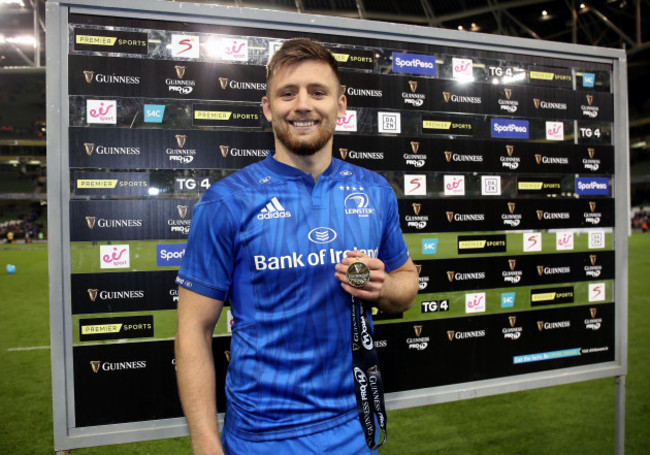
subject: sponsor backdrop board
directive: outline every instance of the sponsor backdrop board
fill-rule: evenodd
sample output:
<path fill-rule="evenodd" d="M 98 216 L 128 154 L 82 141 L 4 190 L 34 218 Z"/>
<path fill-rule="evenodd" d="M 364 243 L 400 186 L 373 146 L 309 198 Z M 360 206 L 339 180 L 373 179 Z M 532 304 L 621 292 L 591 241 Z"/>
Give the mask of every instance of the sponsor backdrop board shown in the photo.
<path fill-rule="evenodd" d="M 50 200 L 50 254 L 55 445 L 56 450 L 185 435 L 187 431 L 176 390 L 173 342 L 178 292 L 173 280 L 183 258 L 194 205 L 211 184 L 273 153 L 273 134 L 259 106 L 266 89 L 265 64 L 285 39 L 298 35 L 321 40 L 337 59 L 349 109 L 336 126 L 334 157 L 378 171 L 391 183 L 398 197 L 400 224 L 419 273 L 419 291 L 414 308 L 399 314 L 375 314 L 375 336 L 390 409 L 625 374 L 627 366 L 625 339 L 626 300 L 627 120 L 624 52 L 615 50 L 491 36 L 373 22 L 248 9 L 175 3 L 78 0 L 48 3 L 48 48 L 53 56 L 48 67 L 49 193 L 62 195 Z M 231 313 L 227 304 L 215 330 L 213 347 L 219 387 L 218 410 L 224 411 L 223 383 L 229 359 Z"/>

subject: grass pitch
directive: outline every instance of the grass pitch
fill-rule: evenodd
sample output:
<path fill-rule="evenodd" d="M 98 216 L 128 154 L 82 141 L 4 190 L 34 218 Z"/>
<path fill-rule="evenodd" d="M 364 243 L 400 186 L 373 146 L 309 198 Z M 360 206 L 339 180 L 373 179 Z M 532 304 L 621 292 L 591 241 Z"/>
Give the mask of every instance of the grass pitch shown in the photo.
<path fill-rule="evenodd" d="M 380 454 L 497 455 L 579 454 L 597 455 L 614 454 L 615 392 L 614 377 L 598 380 L 389 412 L 389 442 Z M 3 370 L 0 378 L 0 454 L 53 454 L 50 370 L 47 252 L 44 244 L 0 246 L 0 283 L 4 297 L 0 306 L 0 357 Z M 629 372 L 627 376 L 626 425 L 626 455 L 646 454 L 650 445 L 648 418 L 650 414 L 650 395 L 647 391 L 650 371 L 650 234 L 633 234 L 629 244 Z M 172 439 L 74 450 L 73 455 L 144 454 L 191 454 L 189 438 Z M 7 263 L 16 264 L 17 272 L 11 275 L 4 271 Z"/>

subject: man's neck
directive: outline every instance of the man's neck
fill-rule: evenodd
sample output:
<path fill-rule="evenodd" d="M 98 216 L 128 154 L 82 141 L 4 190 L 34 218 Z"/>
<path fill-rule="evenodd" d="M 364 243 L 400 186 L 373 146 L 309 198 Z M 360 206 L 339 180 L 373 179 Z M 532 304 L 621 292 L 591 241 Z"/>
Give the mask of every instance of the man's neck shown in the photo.
<path fill-rule="evenodd" d="M 296 154 L 290 151 L 281 145 L 276 143 L 276 153 L 272 156 L 278 161 L 298 169 L 307 174 L 311 174 L 316 182 L 320 176 L 328 168 L 331 163 L 332 158 L 331 143 L 327 144 L 324 148 L 312 155 L 306 156 Z"/>

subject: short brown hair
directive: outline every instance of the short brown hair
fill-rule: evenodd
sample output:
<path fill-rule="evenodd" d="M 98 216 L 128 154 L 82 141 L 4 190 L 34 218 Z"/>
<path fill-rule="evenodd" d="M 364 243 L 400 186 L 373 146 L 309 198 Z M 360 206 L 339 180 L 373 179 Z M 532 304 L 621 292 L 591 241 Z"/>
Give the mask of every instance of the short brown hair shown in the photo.
<path fill-rule="evenodd" d="M 319 43 L 307 38 L 294 38 L 286 41 L 283 44 L 275 53 L 267 65 L 267 83 L 280 68 L 307 60 L 314 60 L 323 62 L 327 64 L 332 68 L 337 80 L 340 84 L 340 79 L 338 71 L 338 63 L 329 50 Z"/>

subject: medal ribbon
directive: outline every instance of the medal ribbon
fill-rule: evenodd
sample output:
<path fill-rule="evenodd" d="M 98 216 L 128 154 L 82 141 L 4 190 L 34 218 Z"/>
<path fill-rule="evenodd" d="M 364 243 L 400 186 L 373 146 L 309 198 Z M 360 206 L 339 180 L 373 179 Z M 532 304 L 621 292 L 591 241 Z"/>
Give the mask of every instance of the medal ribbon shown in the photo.
<path fill-rule="evenodd" d="M 376 450 L 387 441 L 386 422 L 386 415 L 383 390 L 383 384 L 378 364 L 378 360 L 371 331 L 370 321 L 367 316 L 366 305 L 364 301 L 352 296 L 351 301 L 353 370 L 358 413 L 368 446 L 372 450 Z M 375 438 L 378 423 L 380 433 L 383 432 L 383 440 L 375 444 Z"/>

